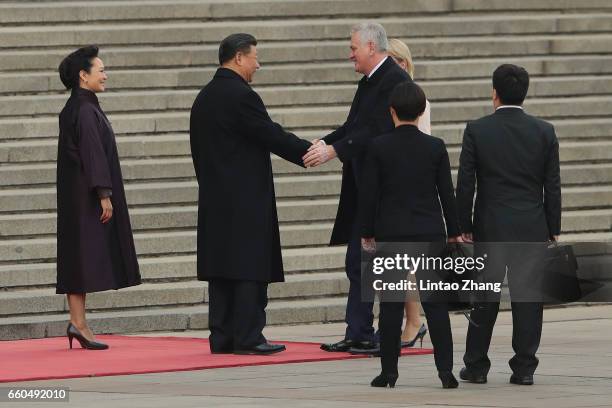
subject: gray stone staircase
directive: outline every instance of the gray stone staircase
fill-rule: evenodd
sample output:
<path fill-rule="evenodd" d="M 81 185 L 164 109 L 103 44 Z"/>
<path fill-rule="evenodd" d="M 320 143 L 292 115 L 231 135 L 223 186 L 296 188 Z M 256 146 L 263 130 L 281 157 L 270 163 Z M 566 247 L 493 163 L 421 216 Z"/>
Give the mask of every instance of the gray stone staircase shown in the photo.
<path fill-rule="evenodd" d="M 316 0 L 140 0 L 76 2 L 28 1 L 0 3 L 0 340 L 62 335 L 68 317 L 65 297 L 55 294 L 55 173 L 57 116 L 67 97 L 55 72 L 61 58 L 76 47 L 90 43 L 99 44 L 109 73 L 108 90 L 100 99 L 116 131 L 144 285 L 115 292 L 94 293 L 87 297 L 93 329 L 101 333 L 199 329 L 207 328 L 206 284 L 195 280 L 195 233 L 197 189 L 189 153 L 188 116 L 193 98 L 215 71 L 218 40 L 238 30 L 252 33 L 260 40 L 259 55 L 263 66 L 253 82 L 275 119 L 305 139 L 319 138 L 344 121 L 359 77 L 347 60 L 349 26 L 369 17 L 381 21 L 390 35 L 408 41 L 416 63 L 416 79 L 423 85 L 432 104 L 433 133 L 446 139 L 455 173 L 465 121 L 490 113 L 491 71 L 503 61 L 524 65 L 533 77 L 526 106 L 529 112 L 554 122 L 560 141 L 563 190 L 563 232 L 570 240 L 611 240 L 612 232 L 612 3 L 605 0 L 564 1 L 542 0 L 387 0 L 380 2 L 361 0 L 320 1 Z M 287 283 L 271 285 L 268 324 L 342 321 L 348 283 L 343 273 L 344 248 L 327 246 L 336 211 L 340 182 L 340 166 L 337 161 L 307 171 L 273 157 Z"/>

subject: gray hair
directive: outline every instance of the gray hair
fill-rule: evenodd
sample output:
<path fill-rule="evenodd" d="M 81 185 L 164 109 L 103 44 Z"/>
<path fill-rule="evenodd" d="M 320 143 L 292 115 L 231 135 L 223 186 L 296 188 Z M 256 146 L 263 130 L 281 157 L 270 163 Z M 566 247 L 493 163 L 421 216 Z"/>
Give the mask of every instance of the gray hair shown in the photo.
<path fill-rule="evenodd" d="M 387 51 L 388 47 L 388 41 L 386 32 L 382 25 L 376 22 L 370 22 L 364 22 L 354 25 L 351 30 L 351 35 L 355 33 L 360 33 L 360 40 L 362 44 L 371 42 L 375 45 L 377 52 L 383 52 Z"/>

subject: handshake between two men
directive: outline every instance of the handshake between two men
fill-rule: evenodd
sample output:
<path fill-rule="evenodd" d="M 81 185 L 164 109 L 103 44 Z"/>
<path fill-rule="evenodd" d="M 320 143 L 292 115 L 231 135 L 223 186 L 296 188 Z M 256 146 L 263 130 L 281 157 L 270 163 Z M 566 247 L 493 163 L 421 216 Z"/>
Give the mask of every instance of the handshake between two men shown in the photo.
<path fill-rule="evenodd" d="M 302 159 L 305 167 L 316 167 L 325 163 L 333 159 L 337 156 L 336 152 L 333 146 L 327 145 L 324 140 L 314 139 L 312 142 L 312 144 Z"/>

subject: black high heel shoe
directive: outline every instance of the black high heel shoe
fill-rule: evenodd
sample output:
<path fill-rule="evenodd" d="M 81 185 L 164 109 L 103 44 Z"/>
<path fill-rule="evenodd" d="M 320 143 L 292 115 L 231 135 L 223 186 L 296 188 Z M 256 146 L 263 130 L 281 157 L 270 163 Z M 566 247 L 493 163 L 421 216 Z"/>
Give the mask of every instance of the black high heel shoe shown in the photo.
<path fill-rule="evenodd" d="M 394 388 L 396 382 L 398 378 L 398 374 L 388 374 L 382 373 L 376 377 L 372 380 L 371 385 L 373 387 L 387 387 L 387 384 L 390 388 Z"/>
<path fill-rule="evenodd" d="M 74 337 L 79 342 L 82 348 L 90 350 L 104 350 L 110 348 L 107 344 L 91 341 L 85 338 L 72 323 L 69 323 L 67 330 L 67 335 L 69 342 L 70 349 L 73 349 L 72 344 Z"/>
<path fill-rule="evenodd" d="M 447 371 L 439 371 L 438 375 L 442 383 L 443 388 L 447 389 L 456 388 L 458 387 L 458 382 L 452 373 L 453 372 Z"/>
<path fill-rule="evenodd" d="M 420 347 L 422 348 L 423 339 L 427 332 L 427 328 L 426 328 L 425 324 L 422 324 L 418 332 L 413 340 L 409 341 L 403 341 L 401 342 L 401 346 L 402 348 L 409 347 L 413 347 L 418 339 L 419 341 L 420 339 Z"/>

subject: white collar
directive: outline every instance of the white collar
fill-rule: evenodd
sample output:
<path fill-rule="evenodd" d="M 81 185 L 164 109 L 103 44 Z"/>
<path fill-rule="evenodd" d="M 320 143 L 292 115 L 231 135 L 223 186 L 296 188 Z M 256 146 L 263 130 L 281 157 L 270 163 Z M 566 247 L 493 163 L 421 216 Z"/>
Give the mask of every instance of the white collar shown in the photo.
<path fill-rule="evenodd" d="M 390 57 L 387 56 L 381 60 L 373 69 L 367 76 L 369 80 L 372 76 L 380 67 L 386 60 L 386 59 Z"/>
<path fill-rule="evenodd" d="M 497 106 L 496 111 L 500 109 L 509 108 L 519 109 L 523 110 L 525 109 L 521 106 L 517 105 L 502 105 L 498 107 Z"/>

